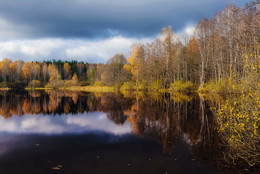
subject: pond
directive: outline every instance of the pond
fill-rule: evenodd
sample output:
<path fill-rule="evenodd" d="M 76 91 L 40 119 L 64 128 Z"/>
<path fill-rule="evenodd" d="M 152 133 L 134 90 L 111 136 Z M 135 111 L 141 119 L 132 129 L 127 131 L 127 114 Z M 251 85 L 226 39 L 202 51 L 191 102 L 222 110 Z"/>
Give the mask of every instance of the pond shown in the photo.
<path fill-rule="evenodd" d="M 98 94 L 83 92 L 59 91 L 9 91 L 0 93 L 0 171 L 5 174 L 18 173 L 66 173 L 70 174 L 93 173 L 160 173 L 164 174 L 177 173 L 221 173 L 225 171 L 221 169 L 221 149 L 218 144 L 218 134 L 216 128 L 215 118 L 208 103 L 201 96 L 180 94 L 150 94 L 138 93 L 125 95 L 109 93 Z"/>

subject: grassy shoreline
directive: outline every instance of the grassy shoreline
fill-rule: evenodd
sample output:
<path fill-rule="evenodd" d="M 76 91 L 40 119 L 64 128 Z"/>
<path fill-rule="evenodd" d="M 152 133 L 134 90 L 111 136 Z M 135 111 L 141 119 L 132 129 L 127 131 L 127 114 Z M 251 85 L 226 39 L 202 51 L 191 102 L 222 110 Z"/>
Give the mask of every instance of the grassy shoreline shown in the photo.
<path fill-rule="evenodd" d="M 120 91 L 122 92 L 131 91 L 146 92 L 165 93 L 176 93 L 176 92 L 189 94 L 190 93 L 208 94 L 208 93 L 224 95 L 222 94 L 240 94 L 248 92 L 251 90 L 254 90 L 255 86 L 251 87 L 251 85 L 240 83 L 236 83 L 229 79 L 225 79 L 227 80 L 224 80 L 220 83 L 214 81 L 210 81 L 206 83 L 200 87 L 197 85 L 190 82 L 189 81 L 185 82 L 181 80 L 173 83 L 168 87 L 170 88 L 162 88 L 162 85 L 154 84 L 156 85 L 148 85 L 148 86 L 141 83 L 136 84 L 131 82 L 126 82 L 121 86 L 103 86 L 99 85 L 87 86 L 71 86 L 51 87 L 26 87 L 25 90 L 61 90 L 76 91 L 99 92 L 116 92 Z M 2 90 L 9 90 L 12 88 L 0 88 Z M 259 83 L 258 86 L 256 87 L 259 87 Z"/>

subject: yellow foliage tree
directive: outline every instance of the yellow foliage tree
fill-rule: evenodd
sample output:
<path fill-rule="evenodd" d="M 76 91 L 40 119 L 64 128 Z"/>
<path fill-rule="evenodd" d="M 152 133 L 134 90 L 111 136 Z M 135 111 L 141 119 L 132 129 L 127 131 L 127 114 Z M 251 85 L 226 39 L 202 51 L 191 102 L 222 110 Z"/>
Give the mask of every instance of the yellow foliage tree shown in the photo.
<path fill-rule="evenodd" d="M 128 64 L 124 65 L 124 68 L 129 71 L 130 71 L 133 76 L 133 80 L 137 80 L 136 81 L 137 84 L 144 75 L 145 61 L 144 46 L 140 44 L 136 44 L 134 45 L 133 45 L 130 56 L 127 59 Z"/>

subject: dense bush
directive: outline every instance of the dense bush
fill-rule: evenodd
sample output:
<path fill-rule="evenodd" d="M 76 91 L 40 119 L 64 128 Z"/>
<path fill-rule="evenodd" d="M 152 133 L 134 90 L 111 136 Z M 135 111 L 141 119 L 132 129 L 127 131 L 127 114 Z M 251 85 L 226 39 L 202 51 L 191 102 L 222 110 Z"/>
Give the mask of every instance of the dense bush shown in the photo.
<path fill-rule="evenodd" d="M 231 92 L 234 93 L 238 91 L 239 91 L 239 87 L 240 85 L 236 83 L 233 79 L 229 78 L 224 78 L 226 79 L 223 79 L 219 82 L 218 82 L 211 80 L 203 85 L 204 86 L 200 87 L 198 91 L 201 92 L 211 92 L 215 93 L 226 94 Z"/>
<path fill-rule="evenodd" d="M 195 84 L 194 84 L 189 81 L 183 82 L 185 81 L 180 80 L 178 81 L 176 81 L 170 85 L 170 90 L 182 92 L 195 92 L 197 88 Z"/>
<path fill-rule="evenodd" d="M 57 81 L 52 81 L 52 82 L 45 85 L 45 88 L 55 88 L 64 87 L 65 84 L 64 80 L 59 80 Z"/>
<path fill-rule="evenodd" d="M 79 81 L 79 86 L 88 86 L 92 84 L 88 81 L 81 81 L 80 83 Z"/>
<path fill-rule="evenodd" d="M 96 81 L 94 84 L 94 86 L 102 86 L 102 82 L 100 81 Z"/>
<path fill-rule="evenodd" d="M 161 80 L 158 80 L 153 82 L 149 84 L 148 85 L 148 90 L 156 91 L 160 91 L 158 90 L 163 89 L 163 84 Z"/>
<path fill-rule="evenodd" d="M 72 80 L 66 80 L 64 83 L 64 85 L 65 87 L 76 86 L 79 84 L 78 81 Z"/>
<path fill-rule="evenodd" d="M 41 83 L 39 80 L 33 80 L 29 82 L 28 87 L 33 87 L 31 88 L 37 87 L 41 87 L 42 84 Z"/>
<path fill-rule="evenodd" d="M 218 131 L 222 139 L 222 146 L 225 147 L 224 157 L 228 163 L 232 166 L 238 166 L 240 167 L 246 165 L 246 168 L 255 167 L 260 167 L 260 142 L 259 144 L 260 136 L 260 127 L 259 129 L 260 121 L 260 92 L 259 73 L 260 68 L 259 64 L 249 64 L 245 66 L 247 69 L 247 73 L 245 77 L 240 81 L 237 80 L 237 84 L 230 80 L 227 82 L 220 83 L 220 87 L 214 90 L 222 91 L 223 93 L 223 89 L 228 90 L 238 90 L 243 93 L 241 93 L 236 97 L 230 97 L 218 108 L 217 106 L 212 109 L 217 109 L 217 122 L 219 127 Z"/>
<path fill-rule="evenodd" d="M 15 89 L 24 88 L 26 85 L 27 84 L 21 81 L 18 80 L 14 82 L 1 82 L 0 84 L 0 88 L 17 88 Z"/>
<path fill-rule="evenodd" d="M 243 92 L 242 96 L 226 100 L 224 104 L 220 108 L 217 113 L 217 122 L 219 126 L 219 132 L 223 140 L 222 144 L 225 148 L 225 158 L 228 163 L 232 165 L 239 166 L 246 164 L 250 167 L 255 166 L 260 166 L 260 146 L 259 142 L 260 138 L 260 127 L 259 129 L 260 121 L 260 111 L 259 106 L 260 100 L 259 95 L 259 91 L 254 91 L 244 94 Z"/>
<path fill-rule="evenodd" d="M 131 90 L 135 89 L 135 84 L 132 82 L 124 82 L 120 89 L 120 90 L 124 91 L 125 90 Z"/>

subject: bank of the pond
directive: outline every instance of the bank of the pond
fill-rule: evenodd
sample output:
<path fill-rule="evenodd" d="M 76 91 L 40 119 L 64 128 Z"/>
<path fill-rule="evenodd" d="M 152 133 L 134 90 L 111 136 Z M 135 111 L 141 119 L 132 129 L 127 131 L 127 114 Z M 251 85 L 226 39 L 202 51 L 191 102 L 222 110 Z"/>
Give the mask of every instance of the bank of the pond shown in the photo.
<path fill-rule="evenodd" d="M 47 88 L 43 87 L 31 88 L 33 87 L 28 88 L 30 87 L 25 88 L 25 90 L 61 90 L 76 91 L 80 91 L 97 92 L 115 92 L 116 90 L 117 89 L 113 87 L 103 86 L 72 86 L 70 87 L 55 87 L 51 88 L 49 87 Z"/>
<path fill-rule="evenodd" d="M 0 87 L 0 91 L 6 91 L 11 90 L 11 88 L 5 87 L 1 88 Z"/>
<path fill-rule="evenodd" d="M 96 92 L 114 92 L 118 90 L 114 87 L 104 86 L 73 86 L 71 87 L 62 87 L 57 89 L 62 90 L 80 91 Z"/>
<path fill-rule="evenodd" d="M 174 93 L 179 92 L 188 94 L 190 93 L 211 94 L 209 93 L 222 95 L 231 94 L 241 94 L 247 92 L 254 89 L 256 87 L 252 87 L 246 84 L 233 83 L 235 82 L 228 80 L 226 80 L 221 82 L 221 83 L 210 81 L 200 86 L 200 87 L 197 85 L 188 81 L 186 82 L 185 82 L 181 80 L 173 83 L 168 87 L 170 88 L 164 88 L 160 85 L 148 85 L 148 86 L 141 83 L 126 82 L 121 86 L 104 86 L 100 85 L 86 86 L 69 86 L 39 87 L 27 87 L 24 89 L 29 90 L 56 90 L 54 89 L 63 90 L 77 91 L 100 92 L 113 92 L 122 91 L 120 92 L 133 91 L 153 92 L 160 93 Z M 2 90 L 8 90 L 11 88 L 0 88 Z"/>
<path fill-rule="evenodd" d="M 57 89 L 55 88 L 51 88 L 47 87 L 49 88 L 43 87 L 34 87 L 36 88 L 30 87 L 26 87 L 25 90 L 48 90 Z"/>

